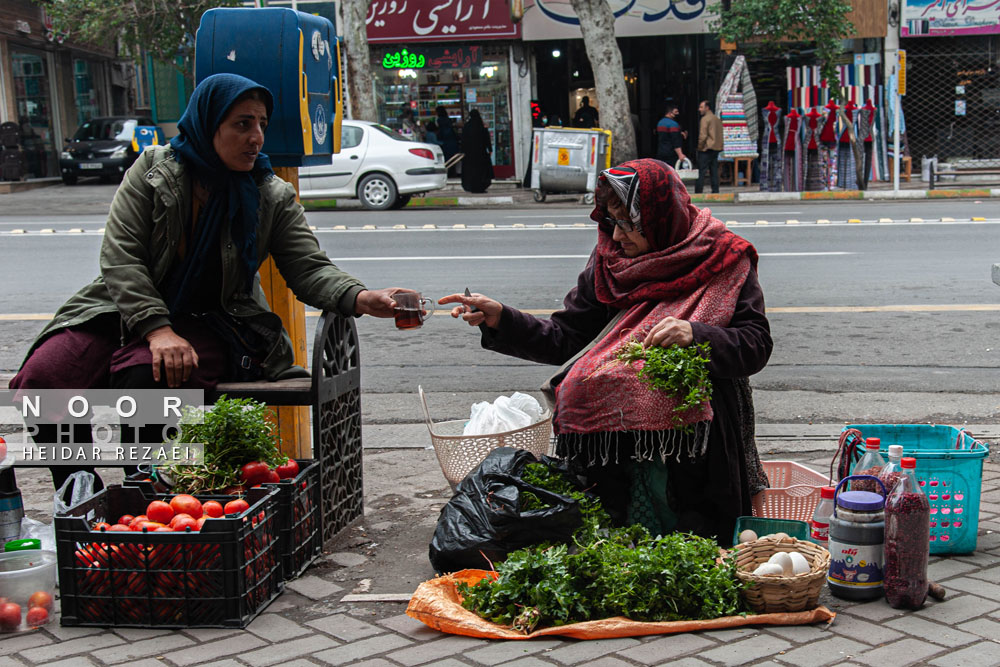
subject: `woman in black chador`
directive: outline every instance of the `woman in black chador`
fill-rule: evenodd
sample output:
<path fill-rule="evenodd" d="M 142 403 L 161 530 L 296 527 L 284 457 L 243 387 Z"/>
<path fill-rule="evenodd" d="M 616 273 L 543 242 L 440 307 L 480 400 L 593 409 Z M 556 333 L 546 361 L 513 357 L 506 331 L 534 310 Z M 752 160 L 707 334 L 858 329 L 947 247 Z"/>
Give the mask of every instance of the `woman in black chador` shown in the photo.
<path fill-rule="evenodd" d="M 475 193 L 484 193 L 491 183 L 493 176 L 493 169 L 491 161 L 491 140 L 490 135 L 483 123 L 479 111 L 474 109 L 471 112 L 462 132 L 462 151 L 464 155 L 462 163 L 462 185 L 464 190 Z"/>

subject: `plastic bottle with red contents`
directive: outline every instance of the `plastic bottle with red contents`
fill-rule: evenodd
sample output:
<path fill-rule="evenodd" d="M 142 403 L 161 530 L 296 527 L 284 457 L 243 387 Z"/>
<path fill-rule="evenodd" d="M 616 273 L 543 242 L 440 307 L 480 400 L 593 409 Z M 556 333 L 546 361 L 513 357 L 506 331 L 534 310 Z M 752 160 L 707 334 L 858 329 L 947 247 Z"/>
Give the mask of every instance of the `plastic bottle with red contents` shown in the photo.
<path fill-rule="evenodd" d="M 865 476 L 878 477 L 887 462 L 880 452 L 881 443 L 879 438 L 867 438 L 865 442 L 865 453 L 852 470 L 850 475 L 857 476 Z M 880 491 L 873 479 L 860 479 L 852 482 L 850 490 L 867 491 L 875 493 Z"/>
<path fill-rule="evenodd" d="M 927 568 L 929 552 L 929 503 L 915 476 L 916 458 L 904 456 L 901 460 L 902 475 L 889 495 L 885 507 L 885 553 L 884 588 L 887 601 L 894 609 L 918 609 L 923 606 L 928 590 Z"/>
<path fill-rule="evenodd" d="M 828 548 L 830 518 L 833 513 L 833 505 L 835 493 L 835 487 L 821 487 L 821 499 L 814 512 L 810 525 L 810 533 L 809 540 L 825 548 Z"/>

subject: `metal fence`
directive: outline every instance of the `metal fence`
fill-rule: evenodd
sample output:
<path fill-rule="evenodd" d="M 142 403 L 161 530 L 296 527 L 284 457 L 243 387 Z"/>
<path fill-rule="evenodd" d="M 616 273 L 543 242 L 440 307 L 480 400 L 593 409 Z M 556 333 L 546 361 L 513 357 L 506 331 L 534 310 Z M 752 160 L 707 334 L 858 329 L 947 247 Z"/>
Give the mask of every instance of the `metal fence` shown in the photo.
<path fill-rule="evenodd" d="M 979 170 L 996 170 L 998 174 L 991 177 L 1000 181 L 1000 35 L 981 36 L 907 38 L 900 44 L 907 52 L 907 93 L 902 101 L 908 147 L 916 171 L 923 158 L 937 157 L 938 169 L 964 170 L 972 174 Z"/>

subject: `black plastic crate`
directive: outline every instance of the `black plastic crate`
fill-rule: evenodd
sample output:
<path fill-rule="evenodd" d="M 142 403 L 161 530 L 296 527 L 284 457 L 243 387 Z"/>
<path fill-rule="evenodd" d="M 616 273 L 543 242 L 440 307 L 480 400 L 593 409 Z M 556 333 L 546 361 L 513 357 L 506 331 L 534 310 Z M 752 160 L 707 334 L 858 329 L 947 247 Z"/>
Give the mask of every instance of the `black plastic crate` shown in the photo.
<path fill-rule="evenodd" d="M 323 546 L 320 462 L 312 459 L 296 459 L 301 471 L 294 479 L 284 480 L 278 483 L 267 483 L 261 486 L 278 488 L 279 493 L 277 497 L 278 504 L 277 523 L 279 538 L 278 552 L 282 555 L 284 580 L 296 579 L 321 553 Z M 124 486 L 137 486 L 146 494 L 167 493 L 165 485 L 142 470 L 125 478 Z"/>
<path fill-rule="evenodd" d="M 96 522 L 114 523 L 122 514 L 142 514 L 151 500 L 169 500 L 170 495 L 144 493 L 139 487 L 114 485 L 98 492 L 95 496 L 54 518 L 61 601 L 61 623 L 70 626 L 158 627 L 165 628 L 206 627 L 244 627 L 282 591 L 282 561 L 278 546 L 278 489 L 272 487 L 249 490 L 244 497 L 251 507 L 239 516 L 208 519 L 200 532 L 95 532 L 90 527 Z M 228 502 L 232 496 L 204 495 L 198 499 Z"/>

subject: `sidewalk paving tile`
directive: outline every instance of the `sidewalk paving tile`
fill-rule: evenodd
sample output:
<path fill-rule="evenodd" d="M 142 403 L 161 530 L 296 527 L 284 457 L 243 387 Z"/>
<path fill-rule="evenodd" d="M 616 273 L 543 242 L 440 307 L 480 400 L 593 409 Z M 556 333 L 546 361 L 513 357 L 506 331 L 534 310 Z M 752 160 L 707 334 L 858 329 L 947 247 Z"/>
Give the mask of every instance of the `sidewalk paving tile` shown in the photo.
<path fill-rule="evenodd" d="M 160 655 L 167 651 L 193 645 L 194 641 L 181 635 L 172 634 L 148 639 L 132 641 L 119 645 L 92 651 L 91 655 L 105 663 L 114 664 L 137 659 L 151 655 Z"/>
<path fill-rule="evenodd" d="M 465 653 L 465 657 L 477 663 L 491 666 L 511 661 L 529 655 L 556 648 L 565 642 L 561 640 L 539 639 L 528 641 L 514 640 L 490 643 L 484 647 Z"/>
<path fill-rule="evenodd" d="M 718 646 L 716 642 L 700 634 L 684 633 L 673 635 L 647 641 L 638 646 L 621 651 L 621 655 L 627 658 L 647 665 L 660 664 L 678 656 L 682 656 L 711 647 Z"/>
<path fill-rule="evenodd" d="M 925 640 L 952 648 L 965 645 L 980 639 L 977 635 L 957 630 L 950 626 L 937 623 L 912 615 L 908 615 L 887 622 L 886 625 L 909 635 L 919 637 Z"/>
<path fill-rule="evenodd" d="M 707 631 L 700 633 L 704 636 L 723 642 L 736 641 L 742 639 L 758 634 L 758 631 L 752 627 L 747 628 L 742 628 L 725 630 Z"/>
<path fill-rule="evenodd" d="M 422 622 L 412 618 L 403 613 L 402 614 L 378 621 L 379 624 L 399 634 L 402 634 L 418 641 L 425 641 L 437 638 L 442 634 L 438 631 L 434 630 Z"/>
<path fill-rule="evenodd" d="M 292 590 L 312 600 L 320 600 L 329 597 L 342 590 L 343 588 L 327 580 L 314 575 L 306 575 L 287 584 L 287 588 Z"/>
<path fill-rule="evenodd" d="M 22 656 L 36 663 L 45 663 L 58 659 L 107 647 L 112 645 L 124 643 L 123 639 L 109 633 L 103 633 L 98 635 L 90 635 L 72 640 L 20 651 Z M 6 648 L 0 643 L 0 651 Z"/>
<path fill-rule="evenodd" d="M 904 667 L 908 665 L 923 664 L 930 657 L 945 651 L 941 646 L 936 645 L 913 638 L 907 638 L 894 643 L 874 649 L 855 657 L 855 660 L 874 667 Z"/>
<path fill-rule="evenodd" d="M 1000 601 L 990 600 L 973 595 L 962 595 L 948 598 L 944 601 L 929 605 L 913 613 L 925 618 L 949 624 L 956 624 L 988 613 L 1000 609 Z"/>
<path fill-rule="evenodd" d="M 639 645 L 639 640 L 632 638 L 618 638 L 616 639 L 608 639 L 585 641 L 570 643 L 547 653 L 546 658 L 565 664 L 575 665 L 587 661 L 591 661 L 604 655 L 621 651 Z"/>
<path fill-rule="evenodd" d="M 844 613 L 839 613 L 830 627 L 832 632 L 869 643 L 875 646 L 894 641 L 903 637 L 901 633 L 867 619 L 860 618 Z"/>
<path fill-rule="evenodd" d="M 631 667 L 631 663 L 625 661 L 615 657 L 605 656 L 594 661 L 582 664 L 580 667 Z"/>
<path fill-rule="evenodd" d="M 263 646 L 266 642 L 247 633 L 242 633 L 238 639 L 225 639 L 207 643 L 200 643 L 195 646 L 163 654 L 167 659 L 184 667 L 205 661 L 243 653 Z"/>
<path fill-rule="evenodd" d="M 805 646 L 787 651 L 778 656 L 779 660 L 790 663 L 798 667 L 818 667 L 848 660 L 872 647 L 845 637 L 834 637 L 816 642 L 811 642 Z"/>
<path fill-rule="evenodd" d="M 53 662 L 45 662 L 45 667 L 83 667 L 91 665 L 97 665 L 91 659 L 85 656 L 76 656 L 78 657 L 69 658 Z"/>
<path fill-rule="evenodd" d="M 791 648 L 792 644 L 780 638 L 769 635 L 760 635 L 743 640 L 730 643 L 723 646 L 699 653 L 699 657 L 729 665 L 737 665 L 771 656 Z"/>
<path fill-rule="evenodd" d="M 277 664 L 283 664 L 297 658 L 310 655 L 315 652 L 340 646 L 340 643 L 326 636 L 317 633 L 309 636 L 291 640 L 286 640 L 249 652 L 240 652 L 239 660 L 255 667 L 266 667 Z"/>
<path fill-rule="evenodd" d="M 11 654 L 26 649 L 30 649 L 53 643 L 51 639 L 43 633 L 39 631 L 32 631 L 26 633 L 5 637 L 0 644 L 0 656 Z"/>
<path fill-rule="evenodd" d="M 972 572 L 970 572 L 968 576 L 994 583 L 1000 584 L 1000 567 L 994 567 Z"/>
<path fill-rule="evenodd" d="M 800 643 L 823 640 L 831 636 L 830 629 L 823 625 L 817 625 L 784 626 L 771 626 L 767 627 L 767 632 L 777 635 L 785 639 L 795 643 Z M 834 622 L 835 623 L 839 622 L 841 617 L 838 615 Z"/>
<path fill-rule="evenodd" d="M 952 577 L 968 573 L 977 570 L 975 565 L 958 560 L 947 558 L 928 564 L 928 577 L 933 580 L 941 583 Z"/>
<path fill-rule="evenodd" d="M 977 578 L 962 577 L 947 581 L 948 588 L 955 589 L 995 601 L 1000 601 L 1000 585 L 986 582 Z"/>
<path fill-rule="evenodd" d="M 675 661 L 671 660 L 666 663 L 673 667 L 710 667 L 711 663 L 699 659 L 695 657 L 688 657 Z"/>
<path fill-rule="evenodd" d="M 262 614 L 249 624 L 246 629 L 256 635 L 272 643 L 286 640 L 310 633 L 310 630 L 283 616 L 276 614 Z"/>
<path fill-rule="evenodd" d="M 396 663 L 380 658 L 354 663 L 354 667 L 398 667 Z"/>
<path fill-rule="evenodd" d="M 346 664 L 358 660 L 380 654 L 409 645 L 411 642 L 405 638 L 393 635 L 369 638 L 335 648 L 313 654 L 312 658 L 326 664 L 337 665 Z"/>
<path fill-rule="evenodd" d="M 24 667 L 24 663 L 11 657 L 7 656 L 0 656 L 0 667 Z"/>
<path fill-rule="evenodd" d="M 434 662 L 426 663 L 425 667 L 467 667 L 466 663 L 464 663 L 456 659 L 449 658 L 447 659 L 441 660 Z"/>
<path fill-rule="evenodd" d="M 186 634 L 192 637 L 201 643 L 208 642 L 235 634 L 241 631 L 237 629 L 217 628 L 189 628 L 182 631 Z"/>
<path fill-rule="evenodd" d="M 504 664 L 504 667 L 552 667 L 552 663 L 544 661 L 534 657 L 527 657 Z"/>
<path fill-rule="evenodd" d="M 984 642 L 940 657 L 930 661 L 930 664 L 941 667 L 966 667 L 972 665 L 979 667 L 987 667 L 1000 665 L 1000 644 Z"/>
<path fill-rule="evenodd" d="M 76 627 L 70 626 L 62 627 L 59 623 L 57 618 L 55 621 L 48 624 L 43 628 L 45 632 L 54 636 L 57 641 L 65 641 L 99 633 L 104 632 L 104 628 L 88 627 Z"/>
<path fill-rule="evenodd" d="M 876 600 L 865 603 L 850 603 L 844 602 L 843 610 L 853 615 L 858 616 L 879 623 L 896 616 L 902 615 L 904 612 L 893 608 L 886 603 L 884 597 Z"/>
<path fill-rule="evenodd" d="M 305 623 L 310 627 L 345 641 L 351 641 L 383 633 L 383 629 L 346 614 L 336 614 L 327 616 Z"/>
<path fill-rule="evenodd" d="M 441 639 L 412 646 L 390 653 L 386 657 L 409 667 L 462 654 L 470 650 L 481 647 L 484 643 L 482 639 L 471 638 L 454 635 L 449 635 Z"/>
<path fill-rule="evenodd" d="M 114 628 L 113 633 L 129 641 L 141 641 L 164 635 L 172 632 L 171 630 L 165 629 L 131 628 Z M 103 631 L 101 628 L 87 628 L 92 630 Z"/>
<path fill-rule="evenodd" d="M 1000 623 L 984 618 L 980 618 L 956 626 L 961 630 L 977 634 L 984 638 L 994 641 L 1000 640 Z M 1000 652 L 1000 646 L 996 649 Z"/>
<path fill-rule="evenodd" d="M 229 658 L 209 663 L 202 663 L 197 666 L 199 667 L 245 667 L 243 663 L 241 663 L 234 659 Z"/>

